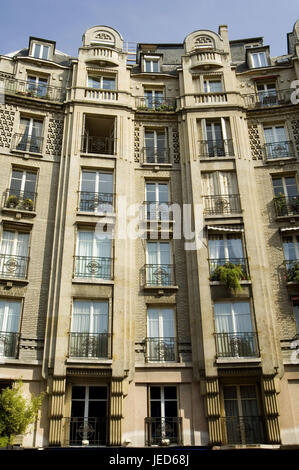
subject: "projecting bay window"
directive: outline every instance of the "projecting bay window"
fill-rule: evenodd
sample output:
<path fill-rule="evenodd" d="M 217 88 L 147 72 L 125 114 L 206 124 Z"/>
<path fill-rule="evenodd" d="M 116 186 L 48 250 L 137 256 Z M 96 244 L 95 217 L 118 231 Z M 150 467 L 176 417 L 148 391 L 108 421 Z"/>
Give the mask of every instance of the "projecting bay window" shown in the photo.
<path fill-rule="evenodd" d="M 43 129 L 43 121 L 38 119 L 26 117 L 21 117 L 20 119 L 19 132 L 16 134 L 14 134 L 13 145 L 13 149 L 16 150 L 25 152 L 41 154 L 42 152 L 42 145 L 43 139 L 42 135 Z"/>
<path fill-rule="evenodd" d="M 116 118 L 111 116 L 102 116 L 84 115 L 83 134 L 81 144 L 81 152 L 85 154 L 112 155 L 116 154 Z"/>
<path fill-rule="evenodd" d="M 16 358 L 17 356 L 18 345 L 19 335 L 19 327 L 21 311 L 21 301 L 8 300 L 0 299 L 0 357 Z"/>
<path fill-rule="evenodd" d="M 3 230 L 0 248 L 0 277 L 16 279 L 27 279 L 29 242 L 29 233 L 24 233 L 12 230 Z"/>
<path fill-rule="evenodd" d="M 162 242 L 147 242 L 146 262 L 145 271 L 145 286 L 159 286 L 161 287 L 174 286 L 174 267 L 171 261 L 171 247 L 169 242 Z"/>
<path fill-rule="evenodd" d="M 200 156 L 203 158 L 231 157 L 235 155 L 234 154 L 233 145 L 229 120 L 225 118 L 222 118 L 218 120 L 214 120 L 202 119 L 201 122 L 200 134 L 203 136 L 199 143 L 200 145 Z"/>
<path fill-rule="evenodd" d="M 297 181 L 295 176 L 284 176 L 280 177 L 273 177 L 272 181 L 274 193 L 274 203 L 277 216 L 299 215 L 299 198 Z"/>
<path fill-rule="evenodd" d="M 174 313 L 173 309 L 158 307 L 160 308 L 148 308 L 147 315 L 147 327 L 146 350 L 146 361 L 161 362 L 177 361 L 177 343 L 175 334 Z"/>
<path fill-rule="evenodd" d="M 244 255 L 241 233 L 237 233 L 231 234 L 226 233 L 214 235 L 209 234 L 208 246 L 209 248 L 209 260 L 211 280 L 219 280 L 219 274 L 217 268 L 220 266 L 226 266 L 231 265 L 239 267 L 243 274 L 243 279 L 248 279 L 248 275 L 247 260 Z"/>
<path fill-rule="evenodd" d="M 241 207 L 238 187 L 236 174 L 234 172 L 224 171 L 216 171 L 212 172 L 206 172 L 202 174 L 202 185 L 204 205 L 204 214 L 207 215 L 221 215 L 219 214 L 227 215 L 241 212 Z"/>
<path fill-rule="evenodd" d="M 13 168 L 12 173 L 10 184 L 10 188 L 6 191 L 5 206 L 9 208 L 27 210 L 33 211 L 35 207 L 36 193 L 36 187 L 37 173 L 30 170 L 25 170 Z"/>
<path fill-rule="evenodd" d="M 287 236 L 282 237 L 285 260 L 286 272 L 286 278 L 287 282 L 295 282 L 299 283 L 299 236 L 291 234 Z"/>
<path fill-rule="evenodd" d="M 113 210 L 113 174 L 105 171 L 98 171 L 82 170 L 81 177 L 80 193 L 79 210 L 82 212 L 89 212 L 93 213 L 112 212 Z"/>
<path fill-rule="evenodd" d="M 111 239 L 111 234 L 98 233 L 93 230 L 79 230 L 77 234 L 77 242 L 74 272 L 74 278 L 92 279 L 97 280 L 97 279 L 110 280 L 112 276 Z"/>
<path fill-rule="evenodd" d="M 169 163 L 169 150 L 168 145 L 167 132 L 165 128 L 161 129 L 152 129 L 154 130 L 147 129 L 145 130 L 144 139 L 145 144 L 144 151 L 144 163 L 158 164 L 162 164 Z"/>
<path fill-rule="evenodd" d="M 222 93 L 223 91 L 222 81 L 219 79 L 210 79 L 206 78 L 203 83 L 204 87 L 204 93 Z"/>
<path fill-rule="evenodd" d="M 116 88 L 115 77 L 101 76 L 88 76 L 88 81 L 87 86 L 90 88 L 100 89 L 107 90 L 115 90 Z"/>
<path fill-rule="evenodd" d="M 237 358 L 258 357 L 258 349 L 257 336 L 254 330 L 250 306 L 250 302 L 215 302 L 214 306 L 216 349 L 218 358 Z"/>
<path fill-rule="evenodd" d="M 71 328 L 70 339 L 70 357 L 75 358 L 110 358 L 110 336 L 108 328 L 109 322 L 109 306 L 108 301 L 101 301 L 75 300 L 73 304 L 73 308 Z"/>
<path fill-rule="evenodd" d="M 146 182 L 146 193 L 145 210 L 145 214 L 146 220 L 159 221 L 169 221 L 172 215 L 169 209 L 170 202 L 169 201 L 169 187 L 168 183 L 160 182 Z"/>
<path fill-rule="evenodd" d="M 288 138 L 284 125 L 275 125 L 271 126 L 264 126 L 264 133 L 265 143 L 264 150 L 266 159 L 272 160 L 273 159 L 277 159 L 294 157 L 294 151 L 293 144 Z"/>
<path fill-rule="evenodd" d="M 265 442 L 264 423 L 260 410 L 260 403 L 258 399 L 258 391 L 256 385 L 247 384 L 249 385 L 229 385 L 223 386 L 223 397 L 225 417 L 223 419 L 225 433 L 225 444 L 261 444 Z"/>
<path fill-rule="evenodd" d="M 155 445 L 182 444 L 182 419 L 178 417 L 178 411 L 177 388 L 174 386 L 156 386 L 154 385 L 149 387 L 149 403 L 150 417 L 146 418 L 146 442 L 148 446 Z"/>

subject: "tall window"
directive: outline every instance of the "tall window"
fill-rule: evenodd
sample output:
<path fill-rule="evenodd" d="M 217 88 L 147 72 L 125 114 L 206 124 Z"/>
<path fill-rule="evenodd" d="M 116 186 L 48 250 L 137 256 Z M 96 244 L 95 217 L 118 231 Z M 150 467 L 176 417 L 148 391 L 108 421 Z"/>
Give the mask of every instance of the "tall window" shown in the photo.
<path fill-rule="evenodd" d="M 149 361 L 176 361 L 176 356 L 175 328 L 174 321 L 174 313 L 172 309 L 166 308 L 148 308 L 147 329 L 147 357 Z"/>
<path fill-rule="evenodd" d="M 208 157 L 216 157 L 233 156 L 234 154 L 231 136 L 231 131 L 230 127 L 229 120 L 225 118 L 222 118 L 218 120 L 211 120 L 201 119 L 201 131 L 203 138 L 201 142 L 201 147 L 200 152 L 201 156 Z"/>
<path fill-rule="evenodd" d="M 96 301 L 74 300 L 73 309 L 71 331 L 70 356 L 73 357 L 98 357 L 108 358 L 108 301 Z"/>
<path fill-rule="evenodd" d="M 171 251 L 169 242 L 147 242 L 147 253 L 146 276 L 146 285 L 159 285 L 161 286 L 174 285 L 173 265 L 171 263 Z"/>
<path fill-rule="evenodd" d="M 257 88 L 259 100 L 260 103 L 266 106 L 267 105 L 273 105 L 277 104 L 277 94 L 276 87 L 275 83 L 260 83 L 262 84 L 257 84 Z"/>
<path fill-rule="evenodd" d="M 298 272 L 299 268 L 299 236 L 293 235 L 283 236 L 283 247 L 285 259 L 286 273 L 286 280 L 289 282 L 299 282 Z"/>
<path fill-rule="evenodd" d="M 274 126 L 264 126 L 265 146 L 266 153 L 266 157 L 270 159 L 279 158 L 283 158 L 292 156 L 292 151 L 290 143 L 287 139 L 286 131 L 284 125 L 278 125 Z"/>
<path fill-rule="evenodd" d="M 8 193 L 8 198 L 5 204 L 9 207 L 12 200 L 12 204 L 15 207 L 26 209 L 32 210 L 34 207 L 36 192 L 35 194 L 36 186 L 36 181 L 37 175 L 34 171 L 18 169 L 14 168 L 12 171 L 10 186 Z"/>
<path fill-rule="evenodd" d="M 49 46 L 42 44 L 35 43 L 33 44 L 32 55 L 33 57 L 41 59 L 48 60 L 50 51 L 50 46 Z"/>
<path fill-rule="evenodd" d="M 241 211 L 239 193 L 236 174 L 234 172 L 224 171 L 216 171 L 214 172 L 207 172 L 202 174 L 202 186 L 204 199 L 205 213 L 208 214 L 223 214 Z"/>
<path fill-rule="evenodd" d="M 150 386 L 149 389 L 150 413 L 150 417 L 148 420 L 148 438 L 149 444 L 161 444 L 162 439 L 169 439 L 170 443 L 179 443 L 180 437 L 180 433 L 178 413 L 177 391 L 175 386 Z"/>
<path fill-rule="evenodd" d="M 156 182 L 146 182 L 146 216 L 147 220 L 169 220 L 169 190 L 168 183 Z"/>
<path fill-rule="evenodd" d="M 4 230 L 2 236 L 1 246 L 0 253 L 0 275 L 4 277 L 21 278 L 26 278 L 27 274 L 28 256 L 29 238 L 29 234 L 16 231 Z"/>
<path fill-rule="evenodd" d="M 296 324 L 297 331 L 297 335 L 299 335 L 299 301 L 297 300 L 293 300 L 293 308 Z"/>
<path fill-rule="evenodd" d="M 260 416 L 259 406 L 256 387 L 255 385 L 228 385 L 223 387 L 224 408 L 225 412 L 226 434 L 228 444 L 254 444 L 263 443 L 264 439 L 262 423 Z"/>
<path fill-rule="evenodd" d="M 111 236 L 108 234 L 101 234 L 91 230 L 79 230 L 77 236 L 76 262 L 75 265 L 75 277 L 102 279 L 111 279 Z"/>
<path fill-rule="evenodd" d="M 87 86 L 90 88 L 100 89 L 107 90 L 115 90 L 116 88 L 115 78 L 114 77 L 102 76 L 97 76 L 99 77 L 93 76 L 88 76 L 88 81 Z"/>
<path fill-rule="evenodd" d="M 284 177 L 273 177 L 272 180 L 274 192 L 275 196 L 283 196 L 290 197 L 297 196 L 298 194 L 298 189 L 297 185 L 296 178 L 295 176 L 286 176 Z"/>
<path fill-rule="evenodd" d="M 144 93 L 145 102 L 145 106 L 149 108 L 154 109 L 157 107 L 160 107 L 163 103 L 163 91 L 161 90 L 145 90 Z"/>
<path fill-rule="evenodd" d="M 9 357 L 16 357 L 17 352 L 18 336 L 20 318 L 21 308 L 21 301 L 6 300 L 0 299 L 0 356 Z"/>
<path fill-rule="evenodd" d="M 113 207 L 113 174 L 101 171 L 95 171 L 83 170 L 81 176 L 80 206 L 80 211 L 85 212 L 111 212 Z"/>
<path fill-rule="evenodd" d="M 297 183 L 296 178 L 292 176 L 284 177 L 276 177 L 272 179 L 274 192 L 275 195 L 274 202 L 275 207 L 277 216 L 298 215 L 299 213 L 299 199 Z"/>
<path fill-rule="evenodd" d="M 229 261 L 236 264 L 243 263 L 244 253 L 243 254 L 242 239 L 240 234 L 221 234 L 217 235 L 209 235 L 209 239 L 208 243 L 209 247 L 210 265 L 212 270 L 220 264 L 224 264 Z"/>
<path fill-rule="evenodd" d="M 256 336 L 254 332 L 249 302 L 216 302 L 214 306 L 217 353 L 219 357 L 256 357 L 258 352 L 257 347 Z"/>
<path fill-rule="evenodd" d="M 146 163 L 168 163 L 169 159 L 167 144 L 166 130 L 164 129 L 151 130 L 147 129 L 145 132 L 145 159 Z"/>
<path fill-rule="evenodd" d="M 29 75 L 27 79 L 28 85 L 27 83 L 28 89 L 28 90 L 41 97 L 43 97 L 47 95 L 48 86 L 48 82 L 47 78 L 40 77 L 38 76 Z"/>
<path fill-rule="evenodd" d="M 222 82 L 221 80 L 217 79 L 205 79 L 204 82 L 204 92 L 207 93 L 220 93 L 223 91 Z"/>
<path fill-rule="evenodd" d="M 38 119 L 33 118 L 21 117 L 20 122 L 19 128 L 19 132 L 17 135 L 16 150 L 27 151 L 34 153 L 41 153 L 42 147 L 42 139 L 43 121 Z"/>
<path fill-rule="evenodd" d="M 69 432 L 69 445 L 82 445 L 82 443 L 88 441 L 88 444 L 92 446 L 106 445 L 107 441 L 107 427 L 108 405 L 108 391 L 106 386 L 88 386 L 74 385 L 72 388 L 72 399 L 71 414 Z"/>

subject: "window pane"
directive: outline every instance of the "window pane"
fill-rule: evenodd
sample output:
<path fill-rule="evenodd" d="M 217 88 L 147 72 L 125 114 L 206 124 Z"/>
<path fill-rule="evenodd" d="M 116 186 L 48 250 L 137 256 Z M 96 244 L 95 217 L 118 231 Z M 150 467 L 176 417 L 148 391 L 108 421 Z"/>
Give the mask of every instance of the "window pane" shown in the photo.
<path fill-rule="evenodd" d="M 72 389 L 72 399 L 85 399 L 85 387 L 83 386 L 73 386 Z"/>
<path fill-rule="evenodd" d="M 35 44 L 34 47 L 34 57 L 39 58 L 40 58 L 41 46 L 40 44 Z"/>
<path fill-rule="evenodd" d="M 160 401 L 161 395 L 161 391 L 160 387 L 156 386 L 152 386 L 151 388 L 150 386 L 150 398 L 153 399 L 159 399 Z"/>
<path fill-rule="evenodd" d="M 153 64 L 153 72 L 159 72 L 159 65 L 158 61 L 154 61 L 152 62 Z"/>
<path fill-rule="evenodd" d="M 43 46 L 42 59 L 47 60 L 49 55 L 49 51 L 50 47 L 48 46 Z"/>
<path fill-rule="evenodd" d="M 176 391 L 177 391 L 176 387 L 172 386 L 165 386 L 164 389 L 164 395 L 165 399 L 175 399 L 176 401 L 177 395 Z"/>
<path fill-rule="evenodd" d="M 107 387 L 103 387 L 99 386 L 100 387 L 95 386 L 91 386 L 90 388 L 89 386 L 89 399 L 107 399 Z"/>
<path fill-rule="evenodd" d="M 165 417 L 177 417 L 177 402 L 175 401 L 167 401 L 166 399 L 165 404 Z"/>
<path fill-rule="evenodd" d="M 115 90 L 115 79 L 113 78 L 107 78 L 103 77 L 103 89 L 111 90 Z"/>

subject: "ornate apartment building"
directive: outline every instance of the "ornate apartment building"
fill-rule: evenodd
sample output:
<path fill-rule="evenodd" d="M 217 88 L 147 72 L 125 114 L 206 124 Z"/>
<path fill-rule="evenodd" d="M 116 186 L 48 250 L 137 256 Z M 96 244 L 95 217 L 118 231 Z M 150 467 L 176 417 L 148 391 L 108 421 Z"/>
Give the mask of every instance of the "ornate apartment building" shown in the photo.
<path fill-rule="evenodd" d="M 0 190 L 1 194 L 0 255 L 0 381 L 1 388 L 22 377 L 26 394 L 47 391 L 38 423 L 22 440 L 25 447 L 68 446 L 141 446 L 169 445 L 224 446 L 299 445 L 299 104 L 299 20 L 287 37 L 288 54 L 274 58 L 260 37 L 229 41 L 227 26 L 220 26 L 218 33 L 203 29 L 188 34 L 183 44 L 138 44 L 134 52 L 113 27 L 97 26 L 86 30 L 77 58 L 58 51 L 54 41 L 30 36 L 28 47 L 0 57 Z"/>

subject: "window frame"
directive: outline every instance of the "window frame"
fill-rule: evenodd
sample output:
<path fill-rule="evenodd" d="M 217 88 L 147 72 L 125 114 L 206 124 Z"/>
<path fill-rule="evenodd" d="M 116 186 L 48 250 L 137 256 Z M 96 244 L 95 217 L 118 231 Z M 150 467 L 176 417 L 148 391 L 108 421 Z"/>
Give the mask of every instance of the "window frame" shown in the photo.
<path fill-rule="evenodd" d="M 51 49 L 51 45 L 49 44 L 33 41 L 32 45 L 32 49 L 31 56 L 37 59 L 48 60 L 49 60 Z M 45 59 L 43 56 L 45 47 L 48 51 L 47 56 Z M 38 45 L 40 47 L 40 51 L 39 55 L 36 55 L 36 49 Z"/>

